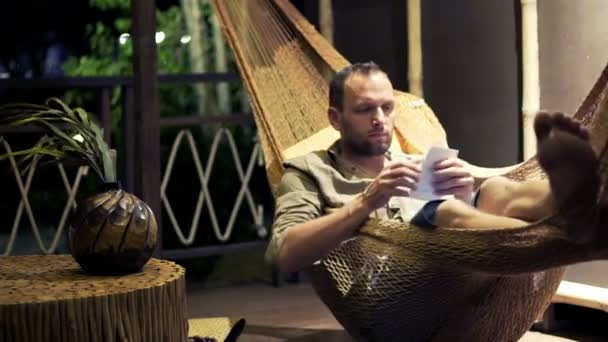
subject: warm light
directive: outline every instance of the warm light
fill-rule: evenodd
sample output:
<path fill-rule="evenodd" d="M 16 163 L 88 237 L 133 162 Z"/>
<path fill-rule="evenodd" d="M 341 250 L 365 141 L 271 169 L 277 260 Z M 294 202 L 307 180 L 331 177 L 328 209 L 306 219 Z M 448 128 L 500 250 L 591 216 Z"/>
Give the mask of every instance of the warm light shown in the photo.
<path fill-rule="evenodd" d="M 81 134 L 77 134 L 72 137 L 72 139 L 73 139 L 81 143 L 85 142 L 84 141 L 84 139 L 82 135 Z"/>
<path fill-rule="evenodd" d="M 124 33 L 119 36 L 119 43 L 122 45 L 126 44 L 130 37 L 130 34 L 126 33 Z"/>
<path fill-rule="evenodd" d="M 190 42 L 191 40 L 191 36 L 189 35 L 185 35 L 180 38 L 180 41 L 182 44 L 186 44 Z"/>
<path fill-rule="evenodd" d="M 156 31 L 155 40 L 158 45 L 159 44 L 163 42 L 165 38 L 165 33 L 161 31 L 157 32 Z"/>

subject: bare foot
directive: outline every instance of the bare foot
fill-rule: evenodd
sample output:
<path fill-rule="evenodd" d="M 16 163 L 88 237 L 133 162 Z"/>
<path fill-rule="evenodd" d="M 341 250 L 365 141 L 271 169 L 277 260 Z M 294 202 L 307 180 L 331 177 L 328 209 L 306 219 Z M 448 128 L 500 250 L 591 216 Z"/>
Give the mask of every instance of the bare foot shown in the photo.
<path fill-rule="evenodd" d="M 599 161 L 589 142 L 589 134 L 578 122 L 560 113 L 551 114 L 545 113 L 539 113 L 535 119 L 534 126 L 537 139 L 537 157 L 540 165 L 548 175 L 553 197 L 555 209 L 566 220 L 568 237 L 575 241 L 582 243 L 590 242 L 595 236 L 596 229 L 595 224 L 598 191 L 600 187 L 600 180 L 598 172 Z"/>

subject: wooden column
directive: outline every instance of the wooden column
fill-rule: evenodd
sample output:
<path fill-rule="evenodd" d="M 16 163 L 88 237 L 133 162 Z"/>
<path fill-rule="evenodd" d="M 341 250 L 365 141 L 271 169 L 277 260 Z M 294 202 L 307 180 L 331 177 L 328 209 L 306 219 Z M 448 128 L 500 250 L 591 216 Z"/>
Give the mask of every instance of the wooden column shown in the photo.
<path fill-rule="evenodd" d="M 421 31 L 421 4 L 420 0 L 408 0 L 407 5 L 408 33 L 408 82 L 409 86 L 408 91 L 414 95 L 419 97 L 423 97 L 423 69 Z"/>
<path fill-rule="evenodd" d="M 133 25 L 134 58 L 133 111 L 135 126 L 133 131 L 125 133 L 134 135 L 135 152 L 133 165 L 134 169 L 134 182 L 133 187 L 134 193 L 147 203 L 156 215 L 160 234 L 161 230 L 160 169 L 160 122 L 157 68 L 157 55 L 155 37 L 156 28 L 155 13 L 155 2 L 146 0 L 132 0 L 131 4 Z M 159 238 L 159 247 L 162 242 L 162 234 Z"/>
<path fill-rule="evenodd" d="M 320 29 L 321 33 L 330 44 L 333 45 L 333 39 L 334 31 L 333 24 L 334 26 L 333 19 L 333 11 L 332 0 L 319 0 L 319 17 Z"/>
<path fill-rule="evenodd" d="M 533 123 L 534 117 L 540 109 L 540 81 L 539 58 L 538 20 L 537 11 L 537 0 L 521 0 L 522 12 L 522 43 L 523 81 L 522 116 L 523 158 L 525 160 L 533 156 L 536 152 L 536 139 L 534 134 Z"/>

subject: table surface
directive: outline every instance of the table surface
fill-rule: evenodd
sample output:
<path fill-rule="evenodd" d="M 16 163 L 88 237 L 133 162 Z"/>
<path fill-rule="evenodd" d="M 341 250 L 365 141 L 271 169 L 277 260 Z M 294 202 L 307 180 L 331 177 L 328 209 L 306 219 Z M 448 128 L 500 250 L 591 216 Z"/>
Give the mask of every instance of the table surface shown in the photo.
<path fill-rule="evenodd" d="M 71 255 L 33 255 L 31 256 L 14 256 L 0 257 L 0 305 L 6 305 L 30 303 L 41 303 L 51 301 L 85 298 L 110 295 L 148 289 L 156 286 L 160 286 L 184 276 L 185 270 L 180 266 L 172 262 L 153 258 L 146 264 L 141 272 L 118 276 L 95 276 L 86 274 L 74 260 Z"/>

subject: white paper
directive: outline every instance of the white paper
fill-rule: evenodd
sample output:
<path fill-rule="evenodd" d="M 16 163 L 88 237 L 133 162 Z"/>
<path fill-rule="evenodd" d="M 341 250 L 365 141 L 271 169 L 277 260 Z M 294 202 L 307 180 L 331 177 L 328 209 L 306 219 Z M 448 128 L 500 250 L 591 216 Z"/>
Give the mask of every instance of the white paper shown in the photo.
<path fill-rule="evenodd" d="M 428 201 L 438 199 L 444 199 L 451 198 L 454 196 L 452 195 L 437 196 L 434 192 L 432 184 L 433 166 L 436 162 L 450 158 L 454 158 L 458 156 L 458 150 L 441 147 L 431 147 L 427 152 L 422 163 L 421 169 L 422 169 L 416 190 L 411 193 L 410 197 Z"/>

